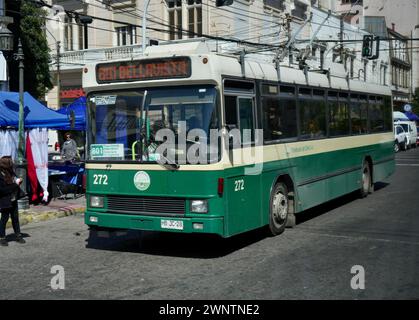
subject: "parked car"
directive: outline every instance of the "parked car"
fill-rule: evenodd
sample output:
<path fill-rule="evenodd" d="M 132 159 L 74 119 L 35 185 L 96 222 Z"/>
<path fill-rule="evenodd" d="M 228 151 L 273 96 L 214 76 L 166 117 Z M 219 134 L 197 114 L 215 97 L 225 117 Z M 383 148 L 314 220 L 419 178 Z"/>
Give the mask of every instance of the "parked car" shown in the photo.
<path fill-rule="evenodd" d="M 406 132 L 407 140 L 407 148 L 416 147 L 417 145 L 417 141 L 418 133 L 417 131 L 415 122 L 411 121 L 398 121 L 394 123 L 401 126 L 402 126 L 405 132 Z"/>
<path fill-rule="evenodd" d="M 400 151 L 401 150 L 407 150 L 408 142 L 408 137 L 406 133 L 401 125 L 395 124 L 394 127 L 395 141 L 394 148 L 396 153 Z"/>

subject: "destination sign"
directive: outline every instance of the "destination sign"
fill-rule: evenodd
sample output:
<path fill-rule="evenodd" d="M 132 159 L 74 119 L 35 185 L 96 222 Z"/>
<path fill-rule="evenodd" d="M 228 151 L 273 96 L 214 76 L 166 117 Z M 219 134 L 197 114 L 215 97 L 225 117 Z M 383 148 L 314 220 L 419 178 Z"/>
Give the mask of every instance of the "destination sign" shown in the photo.
<path fill-rule="evenodd" d="M 98 64 L 96 68 L 96 77 L 99 84 L 118 82 L 140 81 L 149 80 L 180 78 L 186 78 L 191 76 L 191 60 L 187 57 L 175 57 L 171 58 L 127 61 Z"/>

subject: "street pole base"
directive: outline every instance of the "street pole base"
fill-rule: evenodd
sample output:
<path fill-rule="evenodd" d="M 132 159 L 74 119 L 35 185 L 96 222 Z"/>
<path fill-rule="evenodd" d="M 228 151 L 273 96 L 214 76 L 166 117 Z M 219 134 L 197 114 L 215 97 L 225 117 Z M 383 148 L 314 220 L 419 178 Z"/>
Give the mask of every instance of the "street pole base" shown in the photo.
<path fill-rule="evenodd" d="M 29 204 L 29 200 L 26 196 L 25 198 L 20 199 L 16 202 L 18 202 L 18 210 L 19 212 L 23 210 L 28 210 L 30 208 Z"/>

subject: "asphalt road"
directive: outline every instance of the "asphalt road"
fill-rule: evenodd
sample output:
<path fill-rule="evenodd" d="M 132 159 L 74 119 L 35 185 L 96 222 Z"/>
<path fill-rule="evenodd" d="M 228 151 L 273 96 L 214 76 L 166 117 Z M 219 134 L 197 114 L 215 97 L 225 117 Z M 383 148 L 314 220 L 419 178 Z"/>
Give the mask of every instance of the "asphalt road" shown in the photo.
<path fill-rule="evenodd" d="M 298 218 L 298 225 L 277 238 L 267 237 L 259 230 L 225 240 L 204 236 L 131 232 L 125 236 L 117 236 L 107 239 L 99 238 L 88 241 L 89 233 L 80 215 L 25 226 L 22 231 L 27 234 L 27 244 L 23 245 L 11 241 L 9 247 L 0 247 L 0 299 L 227 299 L 419 299 L 419 148 L 397 154 L 397 173 L 384 183 L 377 184 L 377 191 L 364 200 L 353 194 L 311 210 Z M 54 290 L 51 286 L 51 268 L 55 265 L 63 266 L 65 274 L 65 289 Z M 356 265 L 363 266 L 365 273 L 365 289 L 354 290 L 351 286 L 351 268 Z"/>

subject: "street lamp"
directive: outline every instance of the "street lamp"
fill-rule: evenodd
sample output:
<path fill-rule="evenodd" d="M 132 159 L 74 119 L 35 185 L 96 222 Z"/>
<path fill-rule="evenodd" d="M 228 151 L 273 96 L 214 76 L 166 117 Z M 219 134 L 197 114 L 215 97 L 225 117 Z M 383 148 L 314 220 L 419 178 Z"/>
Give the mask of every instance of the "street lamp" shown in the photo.
<path fill-rule="evenodd" d="M 16 172 L 17 176 L 23 179 L 22 188 L 26 193 L 26 163 L 24 157 L 24 153 L 25 147 L 24 143 L 25 139 L 24 134 L 24 100 L 23 83 L 24 67 L 23 62 L 24 56 L 21 42 L 19 39 L 18 52 L 12 57 L 19 62 L 19 111 L 18 134 L 18 150 L 16 166 Z M 0 16 L 0 50 L 6 54 L 4 55 L 9 55 L 13 50 L 14 39 L 12 32 L 7 28 L 7 24 L 14 21 L 9 17 Z M 19 209 L 24 210 L 29 208 L 28 198 L 26 196 L 25 198 L 18 200 Z"/>
<path fill-rule="evenodd" d="M 13 50 L 13 35 L 11 31 L 10 31 L 4 23 L 3 21 L 0 21 L 0 51 L 4 51 L 9 52 Z"/>
<path fill-rule="evenodd" d="M 76 17 L 76 22 L 83 24 L 84 28 L 84 48 L 85 50 L 88 49 L 88 24 L 91 24 L 93 21 L 92 17 L 89 16 L 79 15 L 77 16 Z"/>
<path fill-rule="evenodd" d="M 14 18 L 5 16 L 5 2 L 4 0 L 0 0 L 0 51 L 4 51 L 7 52 L 13 51 L 13 35 L 12 33 L 7 27 L 8 24 L 13 23 L 13 19 Z"/>
<path fill-rule="evenodd" d="M 13 23 L 13 18 L 4 16 L 4 5 L 3 0 L 0 0 L 0 51 L 2 52 L 4 59 L 0 60 L 0 64 L 4 64 L 4 67 L 7 71 L 7 61 L 10 57 L 13 50 L 13 35 L 11 31 L 7 27 L 8 24 Z M 5 82 L 1 84 L 1 90 L 7 91 L 9 87 L 7 73 L 6 77 L 1 79 Z"/>
<path fill-rule="evenodd" d="M 26 193 L 26 165 L 24 157 L 24 152 L 25 148 L 24 141 L 24 103 L 23 82 L 24 68 L 23 61 L 24 57 L 21 43 L 19 38 L 18 52 L 12 56 L 19 62 L 19 111 L 18 134 L 18 154 L 16 166 L 16 172 L 17 176 L 23 179 L 22 186 L 23 189 Z M 13 23 L 13 18 L 4 15 L 5 11 L 4 0 L 0 0 L 0 50 L 6 54 L 4 55 L 9 55 L 13 51 L 14 43 L 14 38 L 12 32 L 7 27 L 8 24 Z M 27 196 L 25 198 L 18 200 L 18 207 L 22 210 L 29 209 L 29 202 Z"/>
<path fill-rule="evenodd" d="M 24 55 L 21 41 L 19 38 L 18 48 L 18 52 L 14 55 L 14 59 L 20 64 L 18 65 L 19 71 L 19 111 L 18 134 L 18 149 L 16 171 L 17 176 L 23 179 L 22 186 L 23 189 L 26 193 L 26 180 L 26 166 L 27 164 L 24 157 L 25 146 L 24 127 L 24 65 L 23 63 L 24 59 Z M 29 201 L 27 195 L 23 198 L 18 200 L 18 206 L 20 210 L 24 210 L 29 209 Z"/>

